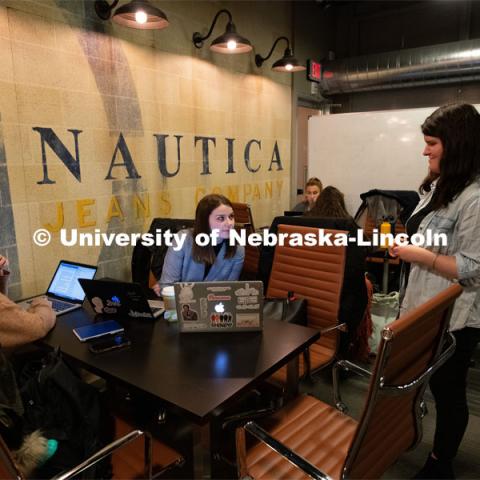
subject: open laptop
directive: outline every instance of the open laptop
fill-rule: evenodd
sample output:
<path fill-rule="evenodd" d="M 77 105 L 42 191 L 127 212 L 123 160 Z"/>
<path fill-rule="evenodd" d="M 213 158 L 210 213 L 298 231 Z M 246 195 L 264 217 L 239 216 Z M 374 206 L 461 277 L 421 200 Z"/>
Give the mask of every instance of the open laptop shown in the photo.
<path fill-rule="evenodd" d="M 263 283 L 259 281 L 225 281 L 221 282 L 182 282 L 174 284 L 177 315 L 181 332 L 214 332 L 260 331 L 263 327 Z"/>
<path fill-rule="evenodd" d="M 91 280 L 83 279 L 80 283 L 95 313 L 110 316 L 121 316 L 133 318 L 144 318 L 151 319 L 156 318 L 164 312 L 163 302 L 159 300 L 148 300 L 140 284 L 134 283 L 111 280 Z"/>
<path fill-rule="evenodd" d="M 91 279 L 96 275 L 97 267 L 69 261 L 61 260 L 55 272 L 45 295 L 41 295 L 52 302 L 52 307 L 58 316 L 81 307 L 84 301 L 85 295 L 79 283 L 79 279 Z M 39 297 L 35 297 L 18 303 L 23 308 L 28 308 L 33 300 Z"/>

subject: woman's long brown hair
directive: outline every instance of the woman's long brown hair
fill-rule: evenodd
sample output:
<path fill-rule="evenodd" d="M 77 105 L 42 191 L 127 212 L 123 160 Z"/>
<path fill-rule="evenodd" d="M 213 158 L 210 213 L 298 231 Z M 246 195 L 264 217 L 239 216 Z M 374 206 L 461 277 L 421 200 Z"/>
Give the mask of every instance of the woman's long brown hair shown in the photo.
<path fill-rule="evenodd" d="M 439 138 L 443 146 L 443 155 L 440 161 L 440 174 L 429 173 L 420 186 L 420 193 L 431 192 L 431 182 L 438 178 L 433 198 L 433 206 L 435 210 L 445 207 L 480 175 L 480 143 L 478 139 L 480 135 L 480 114 L 471 104 L 452 104 L 438 108 L 426 119 L 421 127 L 423 135 Z"/>
<path fill-rule="evenodd" d="M 311 210 L 305 213 L 306 216 L 311 216 L 327 218 L 341 218 L 352 219 L 346 208 L 343 193 L 333 186 L 327 186 L 322 191 Z"/>
<path fill-rule="evenodd" d="M 210 194 L 203 197 L 196 206 L 195 220 L 193 230 L 193 239 L 192 256 L 195 261 L 199 263 L 204 263 L 212 265 L 215 261 L 216 257 L 213 245 L 210 243 L 204 247 L 197 245 L 195 239 L 198 234 L 203 233 L 210 235 L 211 231 L 209 220 L 210 213 L 221 205 L 226 205 L 234 209 L 229 199 L 223 195 L 215 194 Z M 232 258 L 236 252 L 236 245 L 231 246 L 227 244 L 225 258 Z"/>

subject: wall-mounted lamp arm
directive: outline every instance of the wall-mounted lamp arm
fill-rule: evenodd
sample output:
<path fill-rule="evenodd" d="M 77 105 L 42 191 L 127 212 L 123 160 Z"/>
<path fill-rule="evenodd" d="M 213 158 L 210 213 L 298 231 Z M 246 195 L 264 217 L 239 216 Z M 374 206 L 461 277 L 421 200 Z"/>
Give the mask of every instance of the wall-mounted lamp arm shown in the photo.
<path fill-rule="evenodd" d="M 94 6 L 96 12 L 99 17 L 103 20 L 107 20 L 111 17 L 111 13 L 116 6 L 118 4 L 119 0 L 114 0 L 112 4 L 110 4 L 105 0 L 96 0 Z"/>
<path fill-rule="evenodd" d="M 192 40 L 196 48 L 202 48 L 203 44 L 203 41 L 210 37 L 212 33 L 218 18 L 220 14 L 225 13 L 228 15 L 229 21 L 227 27 L 227 31 L 232 22 L 232 16 L 230 12 L 226 9 L 222 9 L 217 12 L 214 18 L 210 29 L 206 35 L 202 36 L 200 32 L 193 32 Z"/>
<path fill-rule="evenodd" d="M 204 36 L 199 32 L 195 32 L 192 37 L 192 41 L 197 48 L 203 48 L 203 41 L 207 39 L 211 35 L 219 17 L 221 13 L 226 13 L 228 16 L 228 26 L 232 24 L 232 15 L 227 9 L 223 8 L 223 9 L 218 11 L 213 20 L 212 25 L 208 33 Z"/>
<path fill-rule="evenodd" d="M 288 38 L 284 36 L 279 36 L 275 41 L 271 49 L 265 58 L 258 54 L 255 55 L 255 62 L 257 67 L 261 67 L 264 61 L 268 60 L 272 54 L 277 44 L 280 40 L 285 40 L 287 43 L 287 50 L 290 51 L 290 46 Z"/>

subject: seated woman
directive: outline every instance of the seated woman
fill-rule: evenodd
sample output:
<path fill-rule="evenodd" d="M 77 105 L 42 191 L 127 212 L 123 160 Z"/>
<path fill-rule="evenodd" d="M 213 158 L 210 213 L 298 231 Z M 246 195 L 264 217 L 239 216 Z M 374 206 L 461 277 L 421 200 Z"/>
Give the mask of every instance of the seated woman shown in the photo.
<path fill-rule="evenodd" d="M 24 310 L 5 295 L 0 292 L 0 345 L 4 348 L 10 348 L 28 344 L 45 336 L 51 328 L 55 325 L 56 317 L 55 313 L 51 307 L 51 302 L 45 299 L 39 298 L 33 300 L 31 305 L 27 311 Z M 8 276 L 6 269 L 8 262 L 6 258 L 0 255 L 0 276 L 4 277 Z"/>
<path fill-rule="evenodd" d="M 165 259 L 160 280 L 153 288 L 156 293 L 160 294 L 160 285 L 178 282 L 238 280 L 243 266 L 244 256 L 244 246 L 230 246 L 228 242 L 230 230 L 234 228 L 234 218 L 233 209 L 230 201 L 222 195 L 211 194 L 202 198 L 197 205 L 193 230 L 189 229 L 180 231 L 177 235 L 185 235 L 185 240 L 181 249 L 177 250 L 173 247 L 169 247 Z M 200 246 L 195 240 L 199 234 L 211 235 L 212 233 L 216 234 L 218 241 L 210 242 L 205 246 Z"/>
<path fill-rule="evenodd" d="M 306 216 L 310 216 L 328 218 L 342 218 L 351 220 L 353 225 L 356 225 L 352 217 L 347 210 L 345 205 L 344 194 L 335 187 L 331 186 L 327 186 L 320 194 L 309 211 L 305 213 Z"/>
<path fill-rule="evenodd" d="M 56 316 L 48 300 L 40 298 L 34 300 L 27 312 L 7 297 L 7 286 L 9 275 L 7 258 L 0 254 L 0 362 L 2 377 L 2 401 L 0 431 L 2 438 L 12 449 L 12 453 L 16 464 L 25 477 L 29 476 L 39 465 L 53 454 L 55 441 L 49 440 L 43 436 L 41 431 L 37 429 L 24 435 L 22 424 L 23 406 L 21 402 L 13 370 L 2 349 L 11 354 L 13 348 L 23 346 L 44 337 L 55 324 Z"/>
<path fill-rule="evenodd" d="M 318 178 L 314 177 L 308 179 L 305 186 L 305 200 L 297 204 L 293 209 L 293 211 L 304 212 L 310 211 L 314 204 L 317 199 L 321 193 L 323 188 L 322 183 Z"/>

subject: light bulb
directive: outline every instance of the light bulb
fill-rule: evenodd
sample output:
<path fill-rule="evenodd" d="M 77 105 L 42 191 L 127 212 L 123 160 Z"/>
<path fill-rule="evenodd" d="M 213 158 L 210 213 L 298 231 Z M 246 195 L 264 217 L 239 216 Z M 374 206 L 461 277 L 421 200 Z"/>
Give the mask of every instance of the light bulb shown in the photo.
<path fill-rule="evenodd" d="M 234 40 L 229 40 L 227 43 L 227 48 L 230 50 L 235 50 L 237 46 L 237 42 Z"/>
<path fill-rule="evenodd" d="M 144 11 L 140 10 L 135 13 L 135 19 L 137 23 L 142 24 L 146 23 L 147 19 L 148 18 L 146 13 Z"/>
<path fill-rule="evenodd" d="M 290 71 L 294 68 L 293 67 L 291 64 L 286 64 L 285 66 L 285 70 Z"/>

